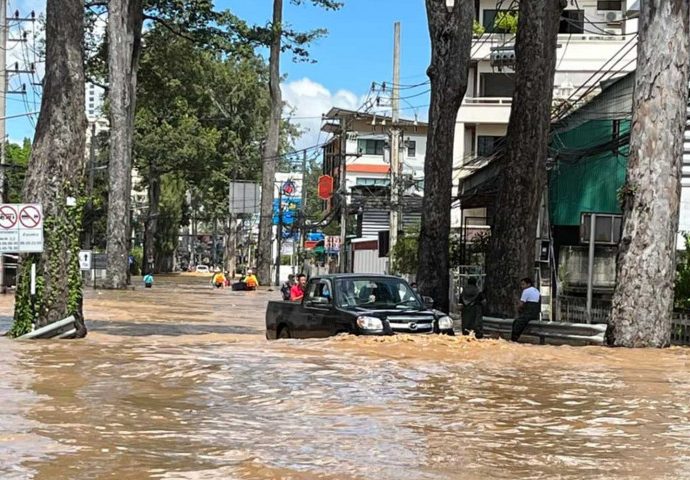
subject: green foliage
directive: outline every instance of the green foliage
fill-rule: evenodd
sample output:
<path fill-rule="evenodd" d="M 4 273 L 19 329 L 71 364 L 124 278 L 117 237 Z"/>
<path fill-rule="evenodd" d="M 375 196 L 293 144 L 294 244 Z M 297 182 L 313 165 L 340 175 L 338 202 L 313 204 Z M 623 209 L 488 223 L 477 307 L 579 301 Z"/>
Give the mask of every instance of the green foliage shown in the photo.
<path fill-rule="evenodd" d="M 8 334 L 15 338 L 30 332 L 33 324 L 63 300 L 58 297 L 58 289 L 52 288 L 46 296 L 46 278 L 51 279 L 54 283 L 63 273 L 63 259 L 66 255 L 67 292 L 65 316 L 73 315 L 81 319 L 82 283 L 78 257 L 80 246 L 80 236 L 83 207 L 87 200 L 83 197 L 78 197 L 77 206 L 66 208 L 60 215 L 47 215 L 44 219 L 44 254 L 32 254 L 22 257 L 15 299 L 15 309 L 14 322 Z M 30 266 L 33 262 L 37 265 L 36 294 L 32 300 L 30 293 Z M 58 205 L 65 205 L 65 197 L 77 194 L 67 187 L 64 197 L 56 200 Z M 62 247 L 67 239 L 67 251 Z"/>
<path fill-rule="evenodd" d="M 186 221 L 185 185 L 183 181 L 173 175 L 167 175 L 162 178 L 160 208 L 159 212 L 160 216 L 159 226 L 156 233 L 155 240 L 155 249 L 158 259 L 156 263 L 161 263 L 161 258 L 169 258 L 173 256 L 179 244 L 179 226 Z"/>
<path fill-rule="evenodd" d="M 132 247 L 131 254 L 134 259 L 134 263 L 133 274 L 136 275 L 142 275 L 142 269 L 144 254 L 142 246 Z"/>
<path fill-rule="evenodd" d="M 506 12 L 498 12 L 495 18 L 494 24 L 494 28 L 496 32 L 503 33 L 507 33 L 514 34 L 517 32 L 518 22 L 518 13 L 515 11 L 508 11 Z"/>
<path fill-rule="evenodd" d="M 481 37 L 485 32 L 485 28 L 481 23 L 474 19 L 473 24 L 473 35 L 476 37 Z"/>
<path fill-rule="evenodd" d="M 162 29 L 156 28 L 148 34 L 140 65 L 135 138 L 135 166 L 141 174 L 144 189 L 156 178 L 162 183 L 157 230 L 155 237 L 156 263 L 162 265 L 161 258 L 173 255 L 177 247 L 179 227 L 188 223 L 187 191 L 192 192 L 192 206 L 203 213 L 203 218 L 208 221 L 225 218 L 228 207 L 227 201 L 228 183 L 232 178 L 254 180 L 260 178 L 261 160 L 261 141 L 264 137 L 269 110 L 266 67 L 258 57 L 251 58 L 221 55 Z M 146 219 L 146 211 L 137 221 Z"/>
<path fill-rule="evenodd" d="M 393 271 L 397 273 L 416 275 L 418 268 L 418 243 L 417 234 L 410 232 L 399 239 L 393 249 L 392 255 Z"/>
<path fill-rule="evenodd" d="M 29 288 L 18 288 L 15 295 L 15 305 L 14 322 L 9 332 L 9 337 L 16 338 L 30 332 L 37 317 L 37 313 L 34 309 L 34 304 L 31 298 Z M 23 267 L 18 271 L 17 285 L 30 285 L 30 268 L 24 267 L 39 261 L 41 255 L 35 254 L 27 256 L 23 261 Z M 45 283 L 43 277 L 39 276 L 36 280 L 36 293 L 35 298 L 39 300 L 43 297 L 44 287 Z"/>
<path fill-rule="evenodd" d="M 86 177 L 93 176 L 93 187 L 90 193 L 87 191 L 87 202 L 84 208 L 83 223 L 83 233 L 90 232 L 91 245 L 84 245 L 84 248 L 104 251 L 106 247 L 108 193 L 108 172 L 106 166 L 108 162 L 108 131 L 103 131 L 96 136 L 95 149 L 96 153 L 93 166 L 87 161 Z"/>
<path fill-rule="evenodd" d="M 22 145 L 6 142 L 6 151 L 7 161 L 5 190 L 7 193 L 7 199 L 8 203 L 22 203 L 22 190 L 27 167 L 31 150 L 31 141 L 27 138 L 25 138 Z"/>
<path fill-rule="evenodd" d="M 305 207 L 305 218 L 314 222 L 321 220 L 324 214 L 324 202 L 318 198 L 318 179 L 323 173 L 322 166 L 317 158 L 313 157 L 308 162 L 307 167 L 307 171 L 305 174 L 305 183 L 304 188 L 306 189 L 307 199 Z"/>
<path fill-rule="evenodd" d="M 486 256 L 488 254 L 490 238 L 489 232 L 478 232 L 472 239 L 472 241 L 468 242 L 463 250 L 462 235 L 453 235 L 450 239 L 450 264 L 451 268 L 457 267 L 463 265 L 484 265 Z"/>
<path fill-rule="evenodd" d="M 684 231 L 683 235 L 685 242 L 685 250 L 677 253 L 675 286 L 674 289 L 674 308 L 684 310 L 690 310 L 690 233 Z"/>

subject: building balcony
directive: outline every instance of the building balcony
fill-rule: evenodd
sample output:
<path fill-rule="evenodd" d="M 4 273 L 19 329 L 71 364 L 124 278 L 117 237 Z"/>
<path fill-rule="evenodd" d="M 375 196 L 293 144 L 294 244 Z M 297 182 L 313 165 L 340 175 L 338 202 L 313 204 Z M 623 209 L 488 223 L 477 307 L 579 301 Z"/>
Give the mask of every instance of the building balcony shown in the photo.
<path fill-rule="evenodd" d="M 594 70 L 604 62 L 615 55 L 635 35 L 610 35 L 576 34 L 559 34 L 557 55 L 560 70 Z M 474 39 L 472 43 L 472 60 L 479 62 L 484 61 L 489 62 L 491 49 L 495 47 L 504 47 L 514 45 L 514 36 L 502 34 L 486 34 L 480 38 Z M 635 47 L 624 57 L 634 58 L 636 53 Z"/>
<path fill-rule="evenodd" d="M 458 117 L 457 121 L 460 123 L 479 123 L 502 124 L 507 124 L 509 120 L 512 102 L 512 98 L 508 97 L 465 97 L 458 113 Z"/>

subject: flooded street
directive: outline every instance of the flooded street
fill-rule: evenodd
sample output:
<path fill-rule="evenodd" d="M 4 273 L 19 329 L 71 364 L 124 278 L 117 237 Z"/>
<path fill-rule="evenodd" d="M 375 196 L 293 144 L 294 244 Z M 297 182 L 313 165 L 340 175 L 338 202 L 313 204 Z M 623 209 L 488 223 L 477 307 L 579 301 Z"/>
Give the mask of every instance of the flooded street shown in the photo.
<path fill-rule="evenodd" d="M 162 279 L 152 291 L 98 292 L 87 289 L 86 311 L 90 332 L 86 340 L 18 342 L 0 338 L 0 399 L 0 479 L 285 479 L 676 478 L 690 478 L 690 350 L 677 348 L 660 351 L 645 351 L 518 345 L 496 340 L 474 341 L 445 337 L 350 338 L 266 342 L 262 325 L 265 303 L 280 293 L 212 291 L 201 278 Z M 0 302 L 1 315 L 12 315 L 9 297 Z"/>

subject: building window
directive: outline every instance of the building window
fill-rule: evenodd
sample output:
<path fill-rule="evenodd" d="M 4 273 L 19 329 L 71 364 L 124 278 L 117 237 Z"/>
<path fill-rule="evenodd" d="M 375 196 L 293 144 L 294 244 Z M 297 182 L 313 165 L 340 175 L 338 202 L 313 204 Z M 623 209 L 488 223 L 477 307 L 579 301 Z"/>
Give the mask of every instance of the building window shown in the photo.
<path fill-rule="evenodd" d="M 584 33 L 584 10 L 564 10 L 561 14 L 561 19 L 559 29 L 559 33 L 574 34 L 580 34 Z"/>
<path fill-rule="evenodd" d="M 495 27 L 496 18 L 499 13 L 509 13 L 517 16 L 517 10 L 507 10 L 485 9 L 483 11 L 482 24 L 485 29 L 485 33 L 510 33 L 508 32 L 503 32 Z"/>
<path fill-rule="evenodd" d="M 505 137 L 497 136 L 490 136 L 478 135 L 477 156 L 489 156 L 493 154 L 498 146 L 501 139 Z"/>
<path fill-rule="evenodd" d="M 390 179 L 384 178 L 356 178 L 356 185 L 361 186 L 390 186 Z"/>
<path fill-rule="evenodd" d="M 596 214 L 595 223 L 595 229 L 594 236 L 596 244 L 613 244 L 615 245 L 619 243 L 622 229 L 622 216 L 610 214 Z M 580 242 L 588 245 L 590 237 L 591 213 L 584 213 L 581 215 L 580 236 Z"/>
<path fill-rule="evenodd" d="M 622 0 L 597 0 L 597 10 L 602 11 L 623 11 L 623 4 Z"/>
<path fill-rule="evenodd" d="M 93 109 L 89 109 L 89 115 L 92 116 L 96 113 L 95 112 Z"/>
<path fill-rule="evenodd" d="M 358 152 L 362 154 L 369 155 L 384 155 L 385 142 L 384 140 L 362 139 L 358 139 Z"/>
<path fill-rule="evenodd" d="M 502 73 L 480 73 L 480 96 L 494 98 L 498 97 L 505 98 L 512 98 L 515 85 L 515 81 L 514 74 Z"/>
<path fill-rule="evenodd" d="M 410 157 L 416 157 L 416 141 L 411 141 L 411 140 L 406 142 L 407 148 L 407 156 Z"/>

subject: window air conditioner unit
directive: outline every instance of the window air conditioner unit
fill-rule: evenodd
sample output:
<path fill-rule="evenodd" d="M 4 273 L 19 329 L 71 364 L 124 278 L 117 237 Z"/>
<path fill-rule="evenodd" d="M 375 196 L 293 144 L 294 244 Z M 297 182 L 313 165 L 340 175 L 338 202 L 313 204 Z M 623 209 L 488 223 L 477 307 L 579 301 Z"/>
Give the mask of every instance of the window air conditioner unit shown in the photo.
<path fill-rule="evenodd" d="M 619 11 L 608 11 L 606 12 L 605 13 L 605 18 L 607 23 L 613 23 L 622 21 L 623 17 L 623 13 Z"/>
<path fill-rule="evenodd" d="M 511 67 L 515 65 L 516 59 L 514 45 L 509 47 L 495 47 L 491 49 L 490 58 L 490 63 L 492 67 L 498 67 L 499 69 L 503 67 Z"/>

